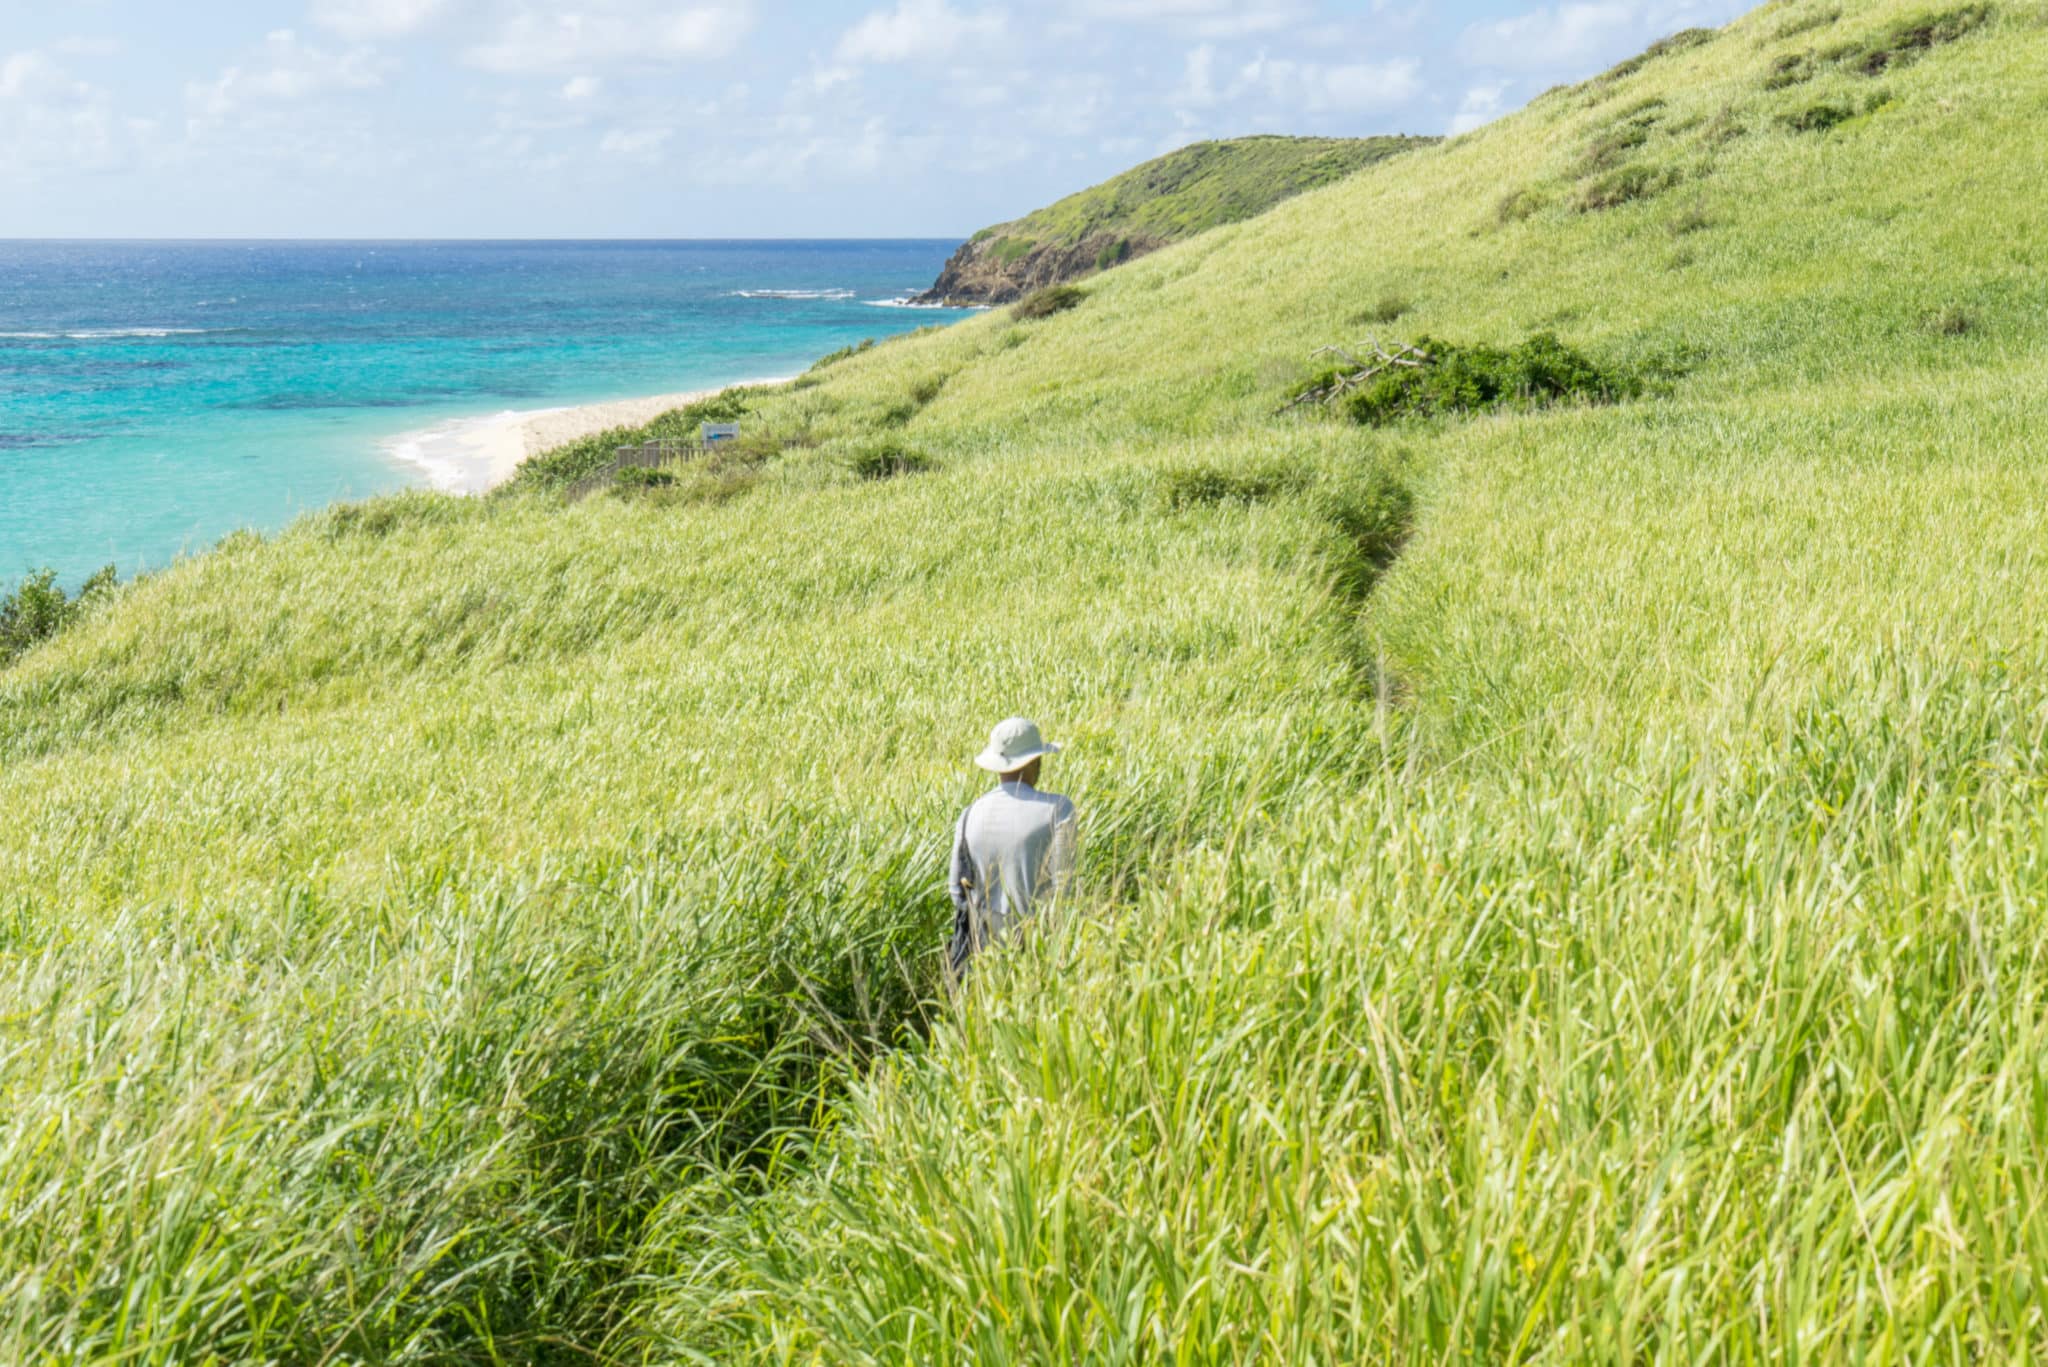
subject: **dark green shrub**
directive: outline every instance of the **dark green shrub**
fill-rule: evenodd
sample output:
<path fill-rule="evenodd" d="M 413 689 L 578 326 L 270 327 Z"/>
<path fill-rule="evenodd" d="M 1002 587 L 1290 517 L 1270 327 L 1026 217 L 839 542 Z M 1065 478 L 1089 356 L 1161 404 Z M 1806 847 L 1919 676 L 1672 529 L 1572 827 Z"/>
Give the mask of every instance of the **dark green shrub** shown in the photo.
<path fill-rule="evenodd" d="M 453 495 L 423 491 L 409 491 L 359 502 L 337 503 L 318 515 L 315 525 L 330 542 L 350 537 L 382 538 L 404 527 L 431 525 L 451 522 L 468 514 L 474 506 L 467 500 Z"/>
<path fill-rule="evenodd" d="M 1831 102 L 1820 102 L 1781 117 L 1781 122 L 1791 131 L 1803 133 L 1826 132 L 1854 117 L 1857 111 L 1849 105 Z"/>
<path fill-rule="evenodd" d="M 1540 193 L 1527 187 L 1511 192 L 1498 203 L 1495 210 L 1496 221 L 1503 226 L 1523 221 L 1530 217 L 1544 207 L 1546 200 Z"/>
<path fill-rule="evenodd" d="M 1611 172 L 1590 183 L 1582 192 L 1577 203 L 1581 212 L 1601 211 L 1655 195 L 1669 186 L 1672 180 L 1671 174 L 1636 163 Z"/>
<path fill-rule="evenodd" d="M 1577 165 L 1576 174 L 1581 178 L 1612 170 L 1625 162 L 1631 153 L 1642 146 L 1648 139 L 1648 129 L 1632 126 L 1625 126 L 1604 131 L 1589 142 Z"/>
<path fill-rule="evenodd" d="M 116 572 L 112 565 L 100 569 L 83 583 L 75 596 L 68 596 L 57 583 L 55 570 L 45 569 L 29 574 L 13 593 L 0 597 L 0 668 L 4 668 L 25 652 L 62 631 L 116 586 Z"/>
<path fill-rule="evenodd" d="M 1098 271 L 1110 269 L 1128 260 L 1131 250 L 1131 245 L 1128 239 L 1124 237 L 1106 246 L 1097 255 L 1095 265 Z"/>
<path fill-rule="evenodd" d="M 1625 162 L 1631 153 L 1647 142 L 1651 132 L 1663 118 L 1666 101 L 1653 97 L 1638 102 L 1621 111 L 1594 132 L 1580 158 L 1576 174 L 1581 178 L 1611 170 Z"/>
<path fill-rule="evenodd" d="M 1995 11 L 1989 3 L 1974 3 L 1937 13 L 1925 13 L 1896 23 L 1872 37 L 1835 48 L 1827 54 L 1828 59 L 1868 76 L 1877 76 L 1895 67 L 1911 64 L 1933 48 L 1961 39 L 1990 21 Z"/>
<path fill-rule="evenodd" d="M 1714 117 L 1707 121 L 1702 131 L 1702 139 L 1712 145 L 1725 145 L 1746 135 L 1749 129 L 1734 106 L 1725 106 Z"/>
<path fill-rule="evenodd" d="M 1951 305 L 1929 312 L 1923 319 L 1924 330 L 1941 337 L 1958 337 L 1967 335 L 1976 329 L 1976 320 L 1970 313 L 1958 306 Z"/>
<path fill-rule="evenodd" d="M 1391 324 L 1413 311 L 1414 303 L 1408 298 L 1395 292 L 1383 296 L 1371 307 L 1353 316 L 1352 321 L 1359 324 Z"/>
<path fill-rule="evenodd" d="M 614 483 L 617 488 L 628 491 L 667 487 L 677 484 L 677 473 L 668 469 L 639 466 L 630 466 L 616 473 Z"/>
<path fill-rule="evenodd" d="M 1697 203 L 1681 211 L 1671 222 L 1670 231 L 1673 237 L 1684 237 L 1704 230 L 1712 226 L 1712 220 L 1703 204 Z"/>
<path fill-rule="evenodd" d="M 1399 420 L 1481 412 L 1504 408 L 1533 409 L 1566 402 L 1607 403 L 1641 393 L 1641 380 L 1626 370 L 1602 366 L 1548 333 L 1537 333 L 1511 349 L 1488 346 L 1462 346 L 1426 337 L 1413 344 L 1430 358 L 1422 368 L 1391 368 L 1343 402 L 1348 415 L 1363 425 L 1382 426 Z"/>
<path fill-rule="evenodd" d="M 1013 318 L 1020 321 L 1043 319 L 1078 307 L 1087 297 L 1087 292 L 1074 285 L 1059 285 L 1038 291 L 1015 305 L 1012 311 Z"/>
<path fill-rule="evenodd" d="M 1595 79 L 1602 84 L 1611 84 L 1637 72 L 1653 61 L 1713 41 L 1718 35 L 1718 31 L 1704 28 L 1693 28 L 1678 32 L 1653 44 L 1642 53 L 1618 64 Z"/>
<path fill-rule="evenodd" d="M 1234 468 L 1203 464 L 1165 469 L 1155 474 L 1155 488 L 1161 504 L 1171 512 L 1225 503 L 1255 504 L 1304 488 L 1310 482 L 1304 472 L 1293 466 L 1272 463 Z"/>
<path fill-rule="evenodd" d="M 935 464 L 930 457 L 895 440 L 885 440 L 857 450 L 846 462 L 847 468 L 857 477 L 864 480 L 880 480 L 918 473 L 934 468 Z"/>
<path fill-rule="evenodd" d="M 1784 41 L 1833 24 L 1841 18 L 1841 10 L 1837 7 L 1816 10 L 1809 14 L 1791 19 L 1776 30 L 1772 37 L 1772 41 Z"/>
<path fill-rule="evenodd" d="M 1773 63 L 1763 82 L 1764 88 L 1768 90 L 1781 90 L 1812 79 L 1814 72 L 1811 53 L 1793 53 L 1779 56 Z"/>

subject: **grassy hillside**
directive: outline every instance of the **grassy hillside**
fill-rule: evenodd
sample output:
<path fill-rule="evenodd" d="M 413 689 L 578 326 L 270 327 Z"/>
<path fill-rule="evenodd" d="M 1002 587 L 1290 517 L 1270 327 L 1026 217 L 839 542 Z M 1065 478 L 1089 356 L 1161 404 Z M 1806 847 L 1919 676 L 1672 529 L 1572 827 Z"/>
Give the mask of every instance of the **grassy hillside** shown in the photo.
<path fill-rule="evenodd" d="M 953 257 L 925 301 L 996 305 L 1113 266 L 1219 226 L 1246 220 L 1297 194 L 1335 182 L 1398 153 L 1429 145 L 1432 139 L 1397 137 L 1352 139 L 1262 136 L 1192 144 L 1010 223 L 983 229 Z"/>
<path fill-rule="evenodd" d="M 543 485 L 478 502 L 417 494 L 331 511 L 124 589 L 0 676 L 0 1359 L 853 1362 L 2025 1359 L 2043 1342 L 2048 1229 L 2048 344 L 2046 7 L 1796 2 L 1102 277 L 1074 309 L 1030 323 L 1000 313 L 844 358 L 750 404 L 748 448 L 723 467 L 565 505 Z M 1021 710 L 1071 744 L 1051 774 L 1087 820 L 1081 897 L 951 1002 L 936 989 L 944 843 L 988 723 Z M 1366 425 L 1282 406 L 1321 346 L 1363 337 L 1510 347 L 1541 331 L 1641 385 L 1633 399 Z"/>

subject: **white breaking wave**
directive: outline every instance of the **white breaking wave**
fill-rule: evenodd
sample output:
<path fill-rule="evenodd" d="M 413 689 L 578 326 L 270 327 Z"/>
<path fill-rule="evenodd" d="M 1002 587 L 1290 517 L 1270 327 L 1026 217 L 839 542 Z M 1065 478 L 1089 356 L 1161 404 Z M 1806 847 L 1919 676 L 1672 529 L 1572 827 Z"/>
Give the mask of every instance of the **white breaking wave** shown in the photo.
<path fill-rule="evenodd" d="M 916 295 L 904 295 L 899 299 L 861 299 L 871 309 L 936 309 L 940 312 L 959 312 L 963 309 L 986 309 L 988 303 L 919 303 Z"/>
<path fill-rule="evenodd" d="M 89 329 L 62 332 L 30 331 L 0 332 L 0 339 L 45 340 L 65 339 L 77 340 L 159 339 L 173 336 L 200 335 L 215 331 L 214 329 L 152 327 Z"/>
<path fill-rule="evenodd" d="M 766 289 L 762 290 L 740 290 L 734 292 L 734 297 L 758 299 L 801 301 L 826 300 L 843 300 L 855 298 L 855 292 L 847 289 Z"/>

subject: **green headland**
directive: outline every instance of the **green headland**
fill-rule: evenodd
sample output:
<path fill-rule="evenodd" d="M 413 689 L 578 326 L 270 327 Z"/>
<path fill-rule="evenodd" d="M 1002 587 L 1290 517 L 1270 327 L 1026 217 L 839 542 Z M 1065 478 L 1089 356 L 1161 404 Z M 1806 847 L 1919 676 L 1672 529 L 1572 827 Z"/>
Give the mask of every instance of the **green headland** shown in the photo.
<path fill-rule="evenodd" d="M 1014 302 L 1032 292 L 1071 282 L 1220 226 L 1246 220 L 1299 193 L 1339 181 L 1372 164 L 1436 141 L 1428 138 L 1382 137 L 1351 139 L 1261 136 L 1189 145 L 1012 222 L 981 230 L 953 256 L 933 287 L 917 302 L 983 305 Z"/>

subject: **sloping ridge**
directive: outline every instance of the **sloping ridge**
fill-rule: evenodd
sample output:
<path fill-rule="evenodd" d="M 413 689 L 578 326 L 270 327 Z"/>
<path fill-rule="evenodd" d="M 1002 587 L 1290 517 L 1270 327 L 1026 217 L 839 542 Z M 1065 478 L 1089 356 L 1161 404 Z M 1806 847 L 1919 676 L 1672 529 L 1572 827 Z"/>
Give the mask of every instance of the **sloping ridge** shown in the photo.
<path fill-rule="evenodd" d="M 1437 141 L 1417 136 L 1351 139 L 1260 136 L 1192 144 L 1013 222 L 981 230 L 950 259 L 934 286 L 912 302 L 929 305 L 996 305 L 1127 262 L 1216 226 L 1246 220 L 1293 196 L 1336 181 L 1387 158 Z"/>

